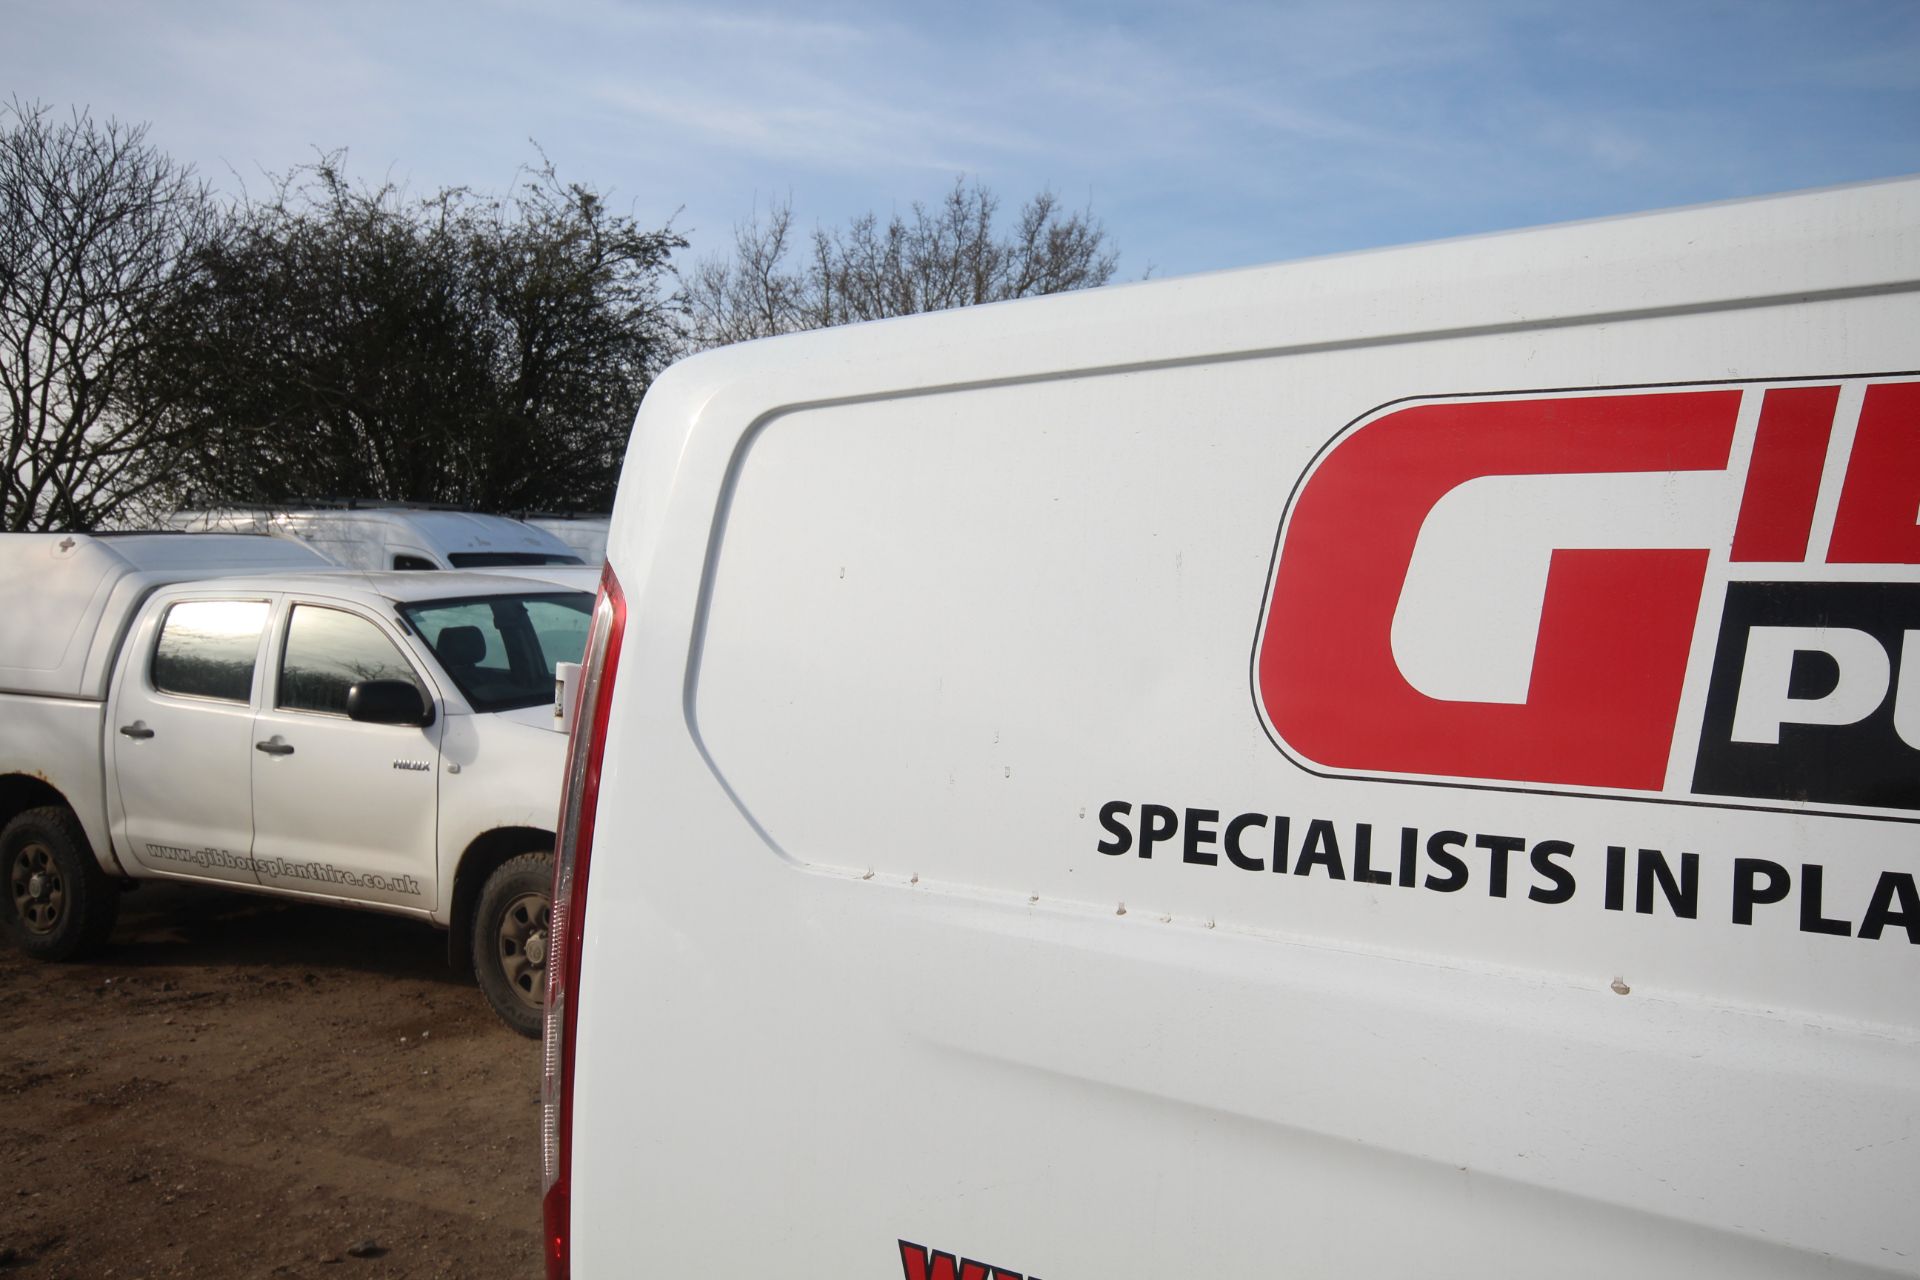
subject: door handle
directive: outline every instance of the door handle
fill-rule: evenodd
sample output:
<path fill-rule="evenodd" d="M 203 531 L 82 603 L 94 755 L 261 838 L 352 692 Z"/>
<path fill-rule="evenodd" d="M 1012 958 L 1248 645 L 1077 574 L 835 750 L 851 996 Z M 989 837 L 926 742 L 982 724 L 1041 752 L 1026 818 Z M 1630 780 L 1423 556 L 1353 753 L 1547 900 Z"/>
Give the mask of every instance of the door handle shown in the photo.
<path fill-rule="evenodd" d="M 285 756 L 293 754 L 295 750 L 293 746 L 282 741 L 277 737 L 264 741 L 256 742 L 255 749 L 270 755 Z"/>
<path fill-rule="evenodd" d="M 155 736 L 155 731 L 146 726 L 143 721 L 136 720 L 133 724 L 119 727 L 118 733 L 130 739 L 143 740 L 150 739 Z"/>

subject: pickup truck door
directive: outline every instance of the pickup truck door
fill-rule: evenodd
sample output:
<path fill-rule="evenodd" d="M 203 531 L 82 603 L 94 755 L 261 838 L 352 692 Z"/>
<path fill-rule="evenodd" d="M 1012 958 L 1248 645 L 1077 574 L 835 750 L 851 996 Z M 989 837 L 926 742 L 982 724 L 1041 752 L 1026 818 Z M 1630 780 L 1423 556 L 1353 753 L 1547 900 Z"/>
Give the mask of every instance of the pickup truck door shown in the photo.
<path fill-rule="evenodd" d="M 137 626 L 124 651 L 107 722 L 106 747 L 119 808 L 113 832 L 118 846 L 133 862 L 152 873 L 249 884 L 257 883 L 248 856 L 252 841 L 251 777 L 256 677 L 271 606 L 269 599 L 176 598 L 157 605 Z"/>
<path fill-rule="evenodd" d="M 261 746 L 251 754 L 255 868 L 264 886 L 374 904 L 432 910 L 436 897 L 437 793 L 443 715 L 424 727 L 354 722 L 346 716 L 347 691 L 356 681 L 410 680 L 433 706 L 432 685 L 414 668 L 385 621 L 342 604 L 293 599 L 278 619 L 252 736 Z"/>

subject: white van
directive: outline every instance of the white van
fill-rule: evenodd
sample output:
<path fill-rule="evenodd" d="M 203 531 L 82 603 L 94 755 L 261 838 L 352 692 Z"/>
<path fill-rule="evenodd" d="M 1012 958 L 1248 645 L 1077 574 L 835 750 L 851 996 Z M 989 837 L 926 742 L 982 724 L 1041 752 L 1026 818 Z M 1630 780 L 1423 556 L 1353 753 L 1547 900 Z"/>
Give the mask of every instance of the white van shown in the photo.
<path fill-rule="evenodd" d="M 610 516 L 526 516 L 523 522 L 550 534 L 564 543 L 588 565 L 598 565 L 604 561 Z"/>
<path fill-rule="evenodd" d="M 170 527 L 191 532 L 263 533 L 298 540 L 315 548 L 334 564 L 369 570 L 435 570 L 583 564 L 585 560 L 560 539 L 520 521 L 497 515 L 400 507 L 357 507 L 284 510 L 231 508 L 176 513 L 168 522 Z"/>
<path fill-rule="evenodd" d="M 1295 1276 L 1760 1277 L 1920 1275 L 1920 397 L 1920 179 L 1155 282 L 783 338 L 694 357 L 652 386 L 631 439 L 586 668 L 559 841 L 544 1147 L 552 1275 L 729 1274 L 775 1261 L 793 1274 L 944 1280 Z"/>

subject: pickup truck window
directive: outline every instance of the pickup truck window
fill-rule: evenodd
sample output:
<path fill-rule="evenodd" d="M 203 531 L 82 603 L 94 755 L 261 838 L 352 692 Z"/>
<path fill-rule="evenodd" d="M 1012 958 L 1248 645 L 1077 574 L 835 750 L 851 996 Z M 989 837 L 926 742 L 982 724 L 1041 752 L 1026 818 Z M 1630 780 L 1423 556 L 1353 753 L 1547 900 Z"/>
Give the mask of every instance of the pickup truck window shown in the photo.
<path fill-rule="evenodd" d="M 357 681 L 400 680 L 419 686 L 414 670 L 394 645 L 374 624 L 357 615 L 322 606 L 296 605 L 291 615 L 279 673 L 276 707 L 283 709 L 345 715 L 348 690 Z"/>
<path fill-rule="evenodd" d="M 584 651 L 587 635 L 591 621 L 591 610 L 582 612 L 573 601 L 562 603 L 549 600 L 528 600 L 526 604 L 528 620 L 537 637 L 547 679 L 552 679 L 556 662 L 579 662 Z"/>
<path fill-rule="evenodd" d="M 163 619 L 150 666 L 151 684 L 162 692 L 242 703 L 249 702 L 259 644 L 269 610 L 265 601 L 186 601 L 169 607 Z"/>
<path fill-rule="evenodd" d="M 402 613 L 427 644 L 476 711 L 488 712 L 537 705 L 552 698 L 554 664 L 580 661 L 595 597 L 582 591 L 458 598 L 403 606 Z"/>

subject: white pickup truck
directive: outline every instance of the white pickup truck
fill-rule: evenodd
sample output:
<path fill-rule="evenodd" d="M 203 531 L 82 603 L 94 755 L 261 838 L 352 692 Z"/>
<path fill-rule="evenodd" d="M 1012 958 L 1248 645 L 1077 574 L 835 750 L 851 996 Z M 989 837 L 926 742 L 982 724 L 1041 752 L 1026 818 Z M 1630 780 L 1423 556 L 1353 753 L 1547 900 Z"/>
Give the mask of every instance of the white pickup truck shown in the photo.
<path fill-rule="evenodd" d="M 407 915 L 451 930 L 449 959 L 472 970 L 495 1010 L 519 1032 L 536 1034 L 542 1002 L 552 839 L 566 739 L 555 709 L 556 668 L 580 658 L 593 597 L 556 584 L 494 574 L 316 571 L 318 556 L 284 539 L 154 533 L 146 536 L 6 535 L 0 543 L 0 821 L 0 925 L 20 949 L 47 960 L 76 957 L 106 939 L 122 881 L 182 879 Z"/>

